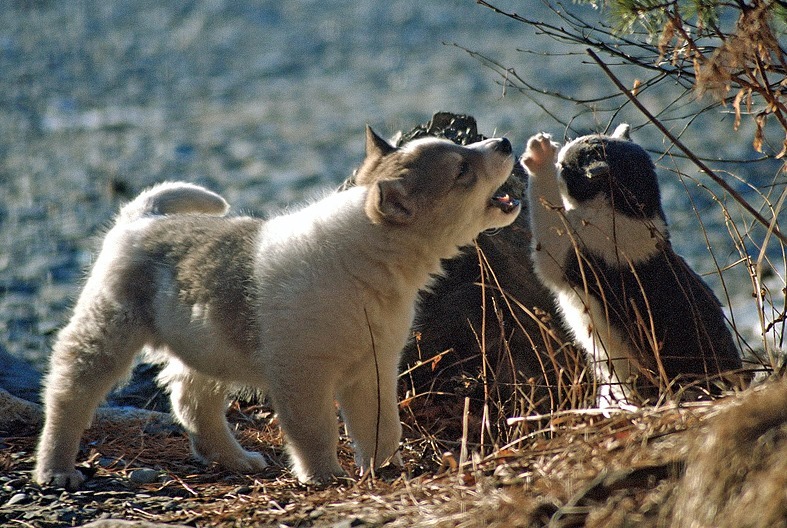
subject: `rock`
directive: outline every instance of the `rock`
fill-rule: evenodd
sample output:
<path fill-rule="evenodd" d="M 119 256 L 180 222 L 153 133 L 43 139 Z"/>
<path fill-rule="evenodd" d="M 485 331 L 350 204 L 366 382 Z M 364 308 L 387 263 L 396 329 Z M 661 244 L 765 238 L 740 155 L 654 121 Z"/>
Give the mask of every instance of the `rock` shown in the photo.
<path fill-rule="evenodd" d="M 20 489 L 26 485 L 27 481 L 26 480 L 17 478 L 18 479 L 10 479 L 5 482 L 4 481 L 4 486 L 6 486 L 12 489 Z"/>
<path fill-rule="evenodd" d="M 353 528 L 367 526 L 368 524 L 366 521 L 360 518 L 353 518 L 351 519 L 346 519 L 330 525 L 330 528 Z"/>
<path fill-rule="evenodd" d="M 41 374 L 29 364 L 23 360 L 11 355 L 0 344 L 0 388 L 4 389 L 15 396 L 31 402 L 38 402 L 40 394 Z M 0 416 L 0 422 L 4 421 Z M 2 286 L 0 286 L 0 293 L 2 290 Z"/>
<path fill-rule="evenodd" d="M 316 508 L 310 512 L 308 516 L 310 520 L 315 520 L 325 515 L 326 511 L 324 508 Z"/>
<path fill-rule="evenodd" d="M 96 413 L 96 421 L 122 422 L 130 420 L 143 421 L 148 425 L 153 424 L 158 424 L 165 429 L 173 424 L 173 418 L 170 414 L 131 407 L 100 407 Z"/>
<path fill-rule="evenodd" d="M 100 467 L 105 468 L 124 468 L 127 464 L 125 460 L 119 458 L 111 457 L 100 457 L 97 462 Z"/>
<path fill-rule="evenodd" d="M 9 506 L 27 503 L 30 501 L 30 496 L 25 493 L 15 493 L 5 504 L 5 506 Z"/>
<path fill-rule="evenodd" d="M 41 405 L 24 400 L 13 395 L 0 387 L 0 431 L 15 429 L 20 427 L 27 428 L 37 428 L 43 423 L 43 411 Z"/>
<path fill-rule="evenodd" d="M 21 399 L 0 388 L 0 431 L 14 430 L 19 433 L 18 428 L 38 429 L 43 423 L 43 408 L 38 404 Z M 168 413 L 164 413 L 129 407 L 100 407 L 96 413 L 96 421 L 121 422 L 132 420 L 145 422 L 147 431 L 157 434 L 168 434 L 179 429 L 174 423 L 172 416 Z"/>
<path fill-rule="evenodd" d="M 133 483 L 138 484 L 148 484 L 153 483 L 159 481 L 161 474 L 158 470 L 151 469 L 147 468 L 140 468 L 132 471 L 129 476 L 129 480 Z"/>

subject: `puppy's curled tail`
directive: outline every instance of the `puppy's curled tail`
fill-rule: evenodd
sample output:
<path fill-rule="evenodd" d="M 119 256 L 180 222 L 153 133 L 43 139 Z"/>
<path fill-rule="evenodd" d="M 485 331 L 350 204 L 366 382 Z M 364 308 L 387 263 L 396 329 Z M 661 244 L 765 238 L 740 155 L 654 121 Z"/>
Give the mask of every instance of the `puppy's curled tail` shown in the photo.
<path fill-rule="evenodd" d="M 229 204 L 219 195 L 200 186 L 184 182 L 164 182 L 144 191 L 129 203 L 122 207 L 117 219 L 118 224 L 130 222 L 142 217 L 152 215 L 193 214 L 204 214 L 214 216 L 224 216 L 229 209 Z"/>

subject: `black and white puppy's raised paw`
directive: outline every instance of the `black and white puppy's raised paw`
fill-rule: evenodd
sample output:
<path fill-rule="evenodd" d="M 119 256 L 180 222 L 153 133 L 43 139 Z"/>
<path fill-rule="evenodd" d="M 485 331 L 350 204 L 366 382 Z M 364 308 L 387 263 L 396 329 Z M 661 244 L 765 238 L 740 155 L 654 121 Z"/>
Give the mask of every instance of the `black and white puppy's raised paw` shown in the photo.
<path fill-rule="evenodd" d="M 529 172 L 532 178 L 549 170 L 548 174 L 554 176 L 555 166 L 559 144 L 552 141 L 551 135 L 544 133 L 539 133 L 528 140 L 526 149 L 521 159 L 522 163 Z"/>

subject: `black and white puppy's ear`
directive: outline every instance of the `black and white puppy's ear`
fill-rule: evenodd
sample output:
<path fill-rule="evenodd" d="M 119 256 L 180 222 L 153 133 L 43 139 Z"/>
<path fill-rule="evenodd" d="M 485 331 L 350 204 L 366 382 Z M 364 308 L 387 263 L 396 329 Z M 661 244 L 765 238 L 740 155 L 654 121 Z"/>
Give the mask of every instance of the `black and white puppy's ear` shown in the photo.
<path fill-rule="evenodd" d="M 370 189 L 366 205 L 366 212 L 369 218 L 375 223 L 385 223 L 402 226 L 410 224 L 416 216 L 417 204 L 407 189 L 403 180 L 399 178 L 393 179 L 382 179 L 373 184 Z"/>
<path fill-rule="evenodd" d="M 617 126 L 611 137 L 621 139 L 628 141 L 631 141 L 630 132 L 630 125 L 624 123 Z"/>
<path fill-rule="evenodd" d="M 376 134 L 368 124 L 366 127 L 366 154 L 367 158 L 376 157 L 381 158 L 395 151 L 395 147 L 391 145 L 385 140 Z"/>

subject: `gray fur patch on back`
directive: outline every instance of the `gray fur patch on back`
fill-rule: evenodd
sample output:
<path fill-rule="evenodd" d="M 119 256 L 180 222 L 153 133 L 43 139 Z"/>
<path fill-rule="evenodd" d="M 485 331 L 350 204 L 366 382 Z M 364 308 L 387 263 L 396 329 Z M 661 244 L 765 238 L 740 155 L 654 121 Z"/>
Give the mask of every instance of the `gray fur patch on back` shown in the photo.
<path fill-rule="evenodd" d="M 259 337 L 255 327 L 255 317 L 256 293 L 253 286 L 254 253 L 255 243 L 262 221 L 250 218 L 225 218 L 193 215 L 166 217 L 156 222 L 146 230 L 143 242 L 144 251 L 151 264 L 170 268 L 176 283 L 180 300 L 187 305 L 203 304 L 212 306 L 211 313 L 217 326 L 222 329 L 227 339 L 240 349 L 253 350 L 259 346 Z"/>

